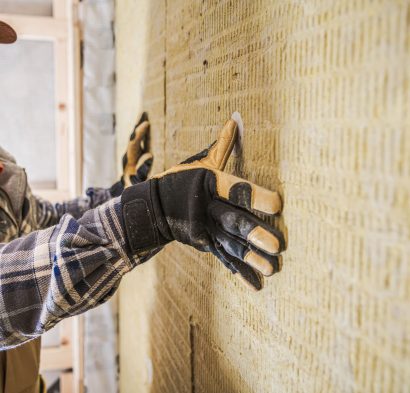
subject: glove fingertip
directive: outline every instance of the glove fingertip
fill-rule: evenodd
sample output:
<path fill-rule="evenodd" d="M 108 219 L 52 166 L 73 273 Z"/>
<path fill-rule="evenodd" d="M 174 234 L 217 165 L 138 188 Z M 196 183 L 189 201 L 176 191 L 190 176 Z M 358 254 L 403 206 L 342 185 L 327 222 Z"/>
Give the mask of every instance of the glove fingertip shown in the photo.
<path fill-rule="evenodd" d="M 244 277 L 239 271 L 237 275 L 237 277 L 243 285 L 244 285 L 248 288 L 256 292 L 260 291 L 262 288 L 263 287 L 261 278 L 255 279 L 256 278 Z"/>
<path fill-rule="evenodd" d="M 123 170 L 124 171 L 126 166 L 128 162 L 127 154 L 124 154 L 122 158 L 122 162 Z"/>
<path fill-rule="evenodd" d="M 148 113 L 144 111 L 144 113 L 143 111 L 138 122 L 137 121 L 137 125 L 139 125 L 145 121 L 146 121 L 150 120 L 148 118 Z"/>
<path fill-rule="evenodd" d="M 135 125 L 132 133 L 130 136 L 130 141 L 134 139 L 135 137 L 137 128 L 144 122 L 148 121 L 148 116 L 147 112 L 143 112 L 140 117 L 138 121 L 137 121 Z"/>
<path fill-rule="evenodd" d="M 245 285 L 253 290 L 258 291 L 263 288 L 263 279 L 261 275 L 251 267 L 237 258 L 230 255 L 221 247 L 219 249 L 219 253 L 222 254 L 223 258 L 231 265 L 231 269 L 237 276 L 241 281 Z"/>

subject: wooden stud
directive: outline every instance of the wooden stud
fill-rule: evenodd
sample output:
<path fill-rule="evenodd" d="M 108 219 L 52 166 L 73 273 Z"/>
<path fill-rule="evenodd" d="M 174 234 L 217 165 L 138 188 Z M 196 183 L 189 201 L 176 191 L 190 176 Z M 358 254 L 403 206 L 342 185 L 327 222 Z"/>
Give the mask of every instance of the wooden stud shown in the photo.
<path fill-rule="evenodd" d="M 71 372 L 62 372 L 60 376 L 60 393 L 72 393 L 76 390 L 74 390 L 74 386 L 73 373 Z"/>
<path fill-rule="evenodd" d="M 57 347 L 52 347 L 42 348 L 41 353 L 41 358 L 40 369 L 43 371 L 48 371 L 65 370 L 73 368 L 72 345 L 66 344 L 68 345 L 61 345 Z"/>
<path fill-rule="evenodd" d="M 0 19 L 14 28 L 19 39 L 42 40 L 67 39 L 67 30 L 66 21 L 61 20 L 57 20 L 51 17 L 32 16 L 8 14 L 0 14 Z"/>

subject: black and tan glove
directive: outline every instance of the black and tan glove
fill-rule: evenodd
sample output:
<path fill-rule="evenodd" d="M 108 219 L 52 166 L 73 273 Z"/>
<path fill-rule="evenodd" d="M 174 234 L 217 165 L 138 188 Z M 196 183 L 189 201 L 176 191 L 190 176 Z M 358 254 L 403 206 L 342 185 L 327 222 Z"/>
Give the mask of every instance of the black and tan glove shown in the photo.
<path fill-rule="evenodd" d="M 153 157 L 149 150 L 149 125 L 147 113 L 144 112 L 135 126 L 128 143 L 127 150 L 122 159 L 123 173 L 120 180 L 113 185 L 110 190 L 111 194 L 113 197 L 121 195 L 124 189 L 132 185 L 137 184 L 146 180 L 153 163 Z"/>
<path fill-rule="evenodd" d="M 135 254 L 141 255 L 175 240 L 192 246 L 201 251 L 211 252 L 221 260 L 233 273 L 237 273 L 251 287 L 258 290 L 262 287 L 262 279 L 259 273 L 269 276 L 279 270 L 279 254 L 284 248 L 285 244 L 282 233 L 254 215 L 251 211 L 258 211 L 270 215 L 275 215 L 281 211 L 281 199 L 278 193 L 267 190 L 237 177 L 223 172 L 235 142 L 237 130 L 236 123 L 230 119 L 224 127 L 218 140 L 207 149 L 165 172 L 155 176 L 146 182 L 128 188 L 122 195 L 123 217 L 130 249 Z"/>

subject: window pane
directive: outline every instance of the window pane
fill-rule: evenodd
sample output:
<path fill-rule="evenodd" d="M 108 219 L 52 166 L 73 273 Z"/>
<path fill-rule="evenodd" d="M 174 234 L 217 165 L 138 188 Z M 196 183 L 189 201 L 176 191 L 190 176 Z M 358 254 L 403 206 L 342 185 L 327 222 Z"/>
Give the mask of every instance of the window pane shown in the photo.
<path fill-rule="evenodd" d="M 56 149 L 55 126 L 54 97 L 54 50 L 52 42 L 42 41 L 27 41 L 21 40 L 12 45 L 0 45 L 0 144 L 13 155 L 21 166 L 25 167 L 31 184 L 38 188 L 56 188 Z"/>

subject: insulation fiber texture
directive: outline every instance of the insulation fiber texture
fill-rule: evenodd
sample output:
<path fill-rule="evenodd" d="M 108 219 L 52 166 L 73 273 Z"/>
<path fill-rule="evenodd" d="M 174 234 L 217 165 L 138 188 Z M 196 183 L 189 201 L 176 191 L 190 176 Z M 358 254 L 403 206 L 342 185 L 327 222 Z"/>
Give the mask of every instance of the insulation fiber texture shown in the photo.
<path fill-rule="evenodd" d="M 121 392 L 184 393 L 269 392 L 315 393 L 380 392 L 405 393 L 410 389 L 410 1 L 343 0 L 339 1 L 195 0 L 117 1 L 117 116 L 123 140 L 139 110 L 147 110 L 152 121 L 152 140 L 156 173 L 205 148 L 216 136 L 233 111 L 240 111 L 245 127 L 242 155 L 230 159 L 227 171 L 270 189 L 278 189 L 285 200 L 283 214 L 276 224 L 286 233 L 288 248 L 284 255 L 282 272 L 265 281 L 263 291 L 251 293 L 212 256 L 202 254 L 187 246 L 170 244 L 151 261 L 137 268 L 125 278 L 121 288 L 120 347 Z"/>

